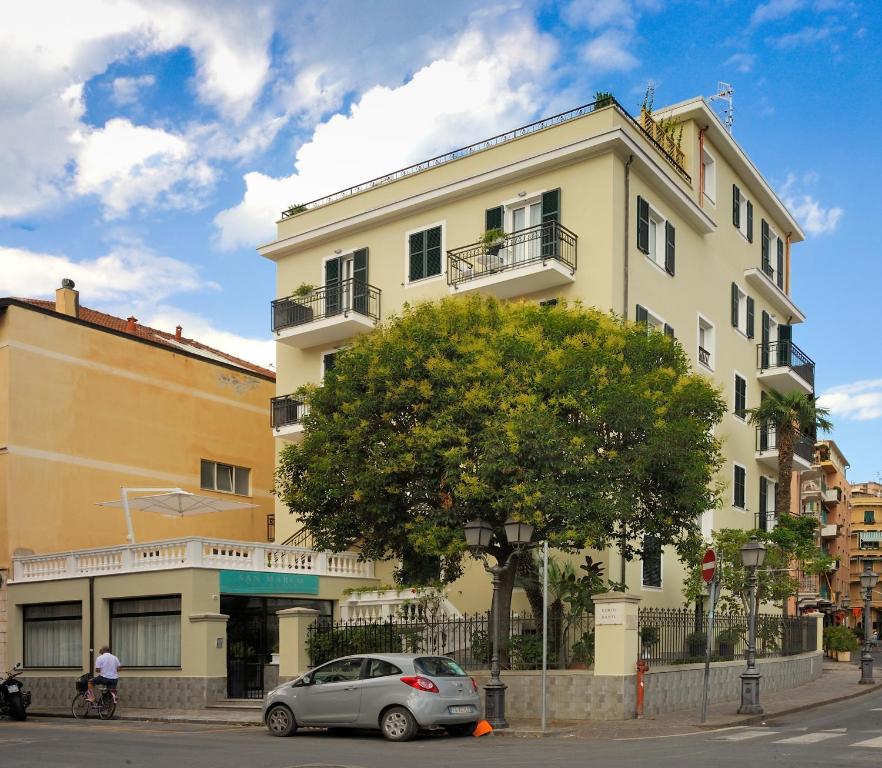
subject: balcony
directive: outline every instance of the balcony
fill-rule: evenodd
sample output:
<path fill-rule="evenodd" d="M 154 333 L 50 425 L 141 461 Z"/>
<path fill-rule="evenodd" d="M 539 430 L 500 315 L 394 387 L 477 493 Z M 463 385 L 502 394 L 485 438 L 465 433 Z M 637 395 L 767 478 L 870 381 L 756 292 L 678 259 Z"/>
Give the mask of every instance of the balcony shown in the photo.
<path fill-rule="evenodd" d="M 841 488 L 837 486 L 838 487 L 828 488 L 823 491 L 822 499 L 825 504 L 836 505 L 842 501 L 842 492 Z"/>
<path fill-rule="evenodd" d="M 200 568 L 286 574 L 304 574 L 356 578 L 374 578 L 373 562 L 359 561 L 359 554 L 354 552 L 326 553 L 306 549 L 251 542 L 240 542 L 197 537 L 39 555 L 13 557 L 13 574 L 15 583 L 52 580 L 186 568 Z"/>
<path fill-rule="evenodd" d="M 754 527 L 761 531 L 770 532 L 774 530 L 777 524 L 777 517 L 774 510 L 770 510 L 766 512 L 755 513 Z"/>
<path fill-rule="evenodd" d="M 303 418 L 308 412 L 308 407 L 305 403 L 291 395 L 272 397 L 271 402 L 271 424 L 275 436 L 291 440 L 297 440 L 303 436 Z"/>
<path fill-rule="evenodd" d="M 772 426 L 762 426 L 756 428 L 756 439 L 755 448 L 757 461 L 766 466 L 777 471 L 778 463 L 777 430 Z M 804 435 L 798 435 L 794 441 L 793 469 L 801 471 L 810 469 L 813 457 L 814 440 Z"/>
<path fill-rule="evenodd" d="M 504 299 L 567 285 L 573 283 L 577 260 L 577 236 L 558 222 L 547 222 L 507 234 L 501 243 L 489 246 L 481 242 L 447 251 L 447 281 L 452 291 L 460 293 L 478 291 Z"/>
<path fill-rule="evenodd" d="M 820 535 L 822 539 L 827 539 L 836 538 L 838 535 L 838 525 L 834 523 L 822 525 L 820 531 Z"/>
<path fill-rule="evenodd" d="M 272 301 L 272 329 L 279 340 L 299 349 L 339 342 L 374 329 L 380 317 L 380 290 L 364 282 L 350 278 L 335 284 L 316 289 L 304 296 L 286 297 Z"/>
<path fill-rule="evenodd" d="M 419 601 L 421 597 L 434 598 L 433 590 L 429 588 L 408 588 L 365 592 L 354 592 L 340 601 L 340 614 L 343 621 L 354 621 L 371 622 L 389 620 L 396 617 L 403 621 L 417 621 L 427 618 L 422 612 Z M 439 598 L 437 608 L 437 613 L 429 619 L 433 620 L 443 617 L 458 618 L 462 616 L 458 609 L 446 598 Z"/>
<path fill-rule="evenodd" d="M 762 268 L 747 268 L 744 273 L 745 281 L 769 302 L 772 308 L 782 316 L 790 319 L 791 324 L 805 322 L 805 316 L 785 292 L 773 270 L 770 266 L 771 274 Z"/>
<path fill-rule="evenodd" d="M 800 597 L 817 596 L 819 595 L 819 577 L 816 575 L 811 575 L 801 574 L 799 578 L 799 584 L 798 591 Z"/>
<path fill-rule="evenodd" d="M 811 395 L 814 391 L 814 376 L 815 364 L 802 350 L 790 341 L 779 341 L 757 345 L 757 356 L 758 378 L 761 382 L 782 393 L 801 391 Z"/>

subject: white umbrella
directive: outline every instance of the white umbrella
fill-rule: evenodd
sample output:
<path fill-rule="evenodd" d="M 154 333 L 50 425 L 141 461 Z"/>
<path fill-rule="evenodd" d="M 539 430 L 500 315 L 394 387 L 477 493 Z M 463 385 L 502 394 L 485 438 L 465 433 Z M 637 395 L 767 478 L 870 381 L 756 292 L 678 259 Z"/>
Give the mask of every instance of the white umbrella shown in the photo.
<path fill-rule="evenodd" d="M 137 509 L 158 513 L 168 517 L 178 518 L 187 515 L 204 514 L 217 511 L 225 511 L 257 507 L 257 505 L 233 500 L 221 499 L 191 493 L 179 488 L 123 488 L 121 499 L 98 503 L 97 506 L 123 508 L 125 512 L 129 543 L 135 542 L 130 509 Z M 145 493 L 150 494 L 129 499 L 128 493 Z"/>

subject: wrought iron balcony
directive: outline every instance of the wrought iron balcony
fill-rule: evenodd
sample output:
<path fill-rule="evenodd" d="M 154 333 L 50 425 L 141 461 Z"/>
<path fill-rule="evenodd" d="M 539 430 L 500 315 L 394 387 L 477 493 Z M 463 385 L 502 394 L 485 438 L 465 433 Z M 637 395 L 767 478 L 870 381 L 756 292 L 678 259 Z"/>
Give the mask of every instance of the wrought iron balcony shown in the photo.
<path fill-rule="evenodd" d="M 456 291 L 483 290 L 500 298 L 507 298 L 571 283 L 577 266 L 577 236 L 558 222 L 550 221 L 507 234 L 499 243 L 491 245 L 480 242 L 447 251 L 447 282 Z"/>
<path fill-rule="evenodd" d="M 777 468 L 778 462 L 778 454 L 777 431 L 775 427 L 771 425 L 756 427 L 756 460 L 766 463 L 771 467 Z M 793 443 L 794 452 L 793 461 L 795 469 L 808 470 L 811 466 L 813 458 L 814 441 L 806 435 L 798 434 Z"/>
<path fill-rule="evenodd" d="M 710 351 L 700 346 L 698 348 L 699 363 L 707 367 L 710 367 Z"/>
<path fill-rule="evenodd" d="M 314 346 L 318 344 L 339 341 L 372 329 L 379 320 L 381 290 L 355 278 L 349 278 L 338 283 L 316 289 L 303 296 L 294 296 L 277 299 L 272 302 L 272 329 L 281 340 L 299 347 Z"/>
<path fill-rule="evenodd" d="M 303 433 L 303 417 L 308 411 L 308 405 L 291 395 L 272 397 L 271 402 L 271 423 L 275 436 L 291 438 Z"/>
<path fill-rule="evenodd" d="M 797 346 L 791 341 L 778 341 L 757 345 L 757 365 L 760 378 L 781 392 L 804 391 L 810 394 L 814 391 L 814 383 L 815 363 Z"/>

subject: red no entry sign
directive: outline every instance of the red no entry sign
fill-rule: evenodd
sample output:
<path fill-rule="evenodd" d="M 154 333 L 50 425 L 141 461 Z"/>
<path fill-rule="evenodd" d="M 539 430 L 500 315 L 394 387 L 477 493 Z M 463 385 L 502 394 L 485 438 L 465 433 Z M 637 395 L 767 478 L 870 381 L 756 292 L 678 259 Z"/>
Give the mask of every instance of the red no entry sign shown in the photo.
<path fill-rule="evenodd" d="M 703 557 L 702 562 L 701 574 L 704 581 L 709 582 L 714 579 L 716 567 L 716 552 L 712 549 L 708 549 Z"/>

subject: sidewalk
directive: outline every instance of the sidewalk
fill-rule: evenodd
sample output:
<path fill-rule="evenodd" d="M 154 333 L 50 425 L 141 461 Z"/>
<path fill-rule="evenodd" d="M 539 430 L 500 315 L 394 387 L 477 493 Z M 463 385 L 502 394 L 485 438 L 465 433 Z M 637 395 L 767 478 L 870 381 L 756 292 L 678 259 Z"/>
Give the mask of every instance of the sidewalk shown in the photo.
<path fill-rule="evenodd" d="M 580 721 L 550 722 L 545 735 L 541 732 L 538 721 L 513 721 L 508 731 L 495 731 L 493 735 L 507 737 L 563 737 L 589 739 L 631 739 L 697 733 L 703 730 L 761 723 L 776 717 L 871 693 L 882 689 L 882 682 L 874 686 L 858 685 L 859 669 L 855 664 L 825 662 L 821 678 L 799 687 L 785 691 L 761 693 L 761 702 L 766 714 L 759 716 L 737 715 L 738 700 L 710 706 L 706 724 L 699 724 L 700 702 L 696 702 L 694 709 L 672 712 L 626 721 Z M 191 723 L 220 726 L 262 726 L 260 706 L 236 706 L 222 705 L 196 710 L 148 709 L 130 709 L 121 705 L 114 720 Z M 70 717 L 70 709 L 43 707 L 36 704 L 28 711 L 32 716 Z M 882 679 L 877 669 L 877 681 Z"/>

